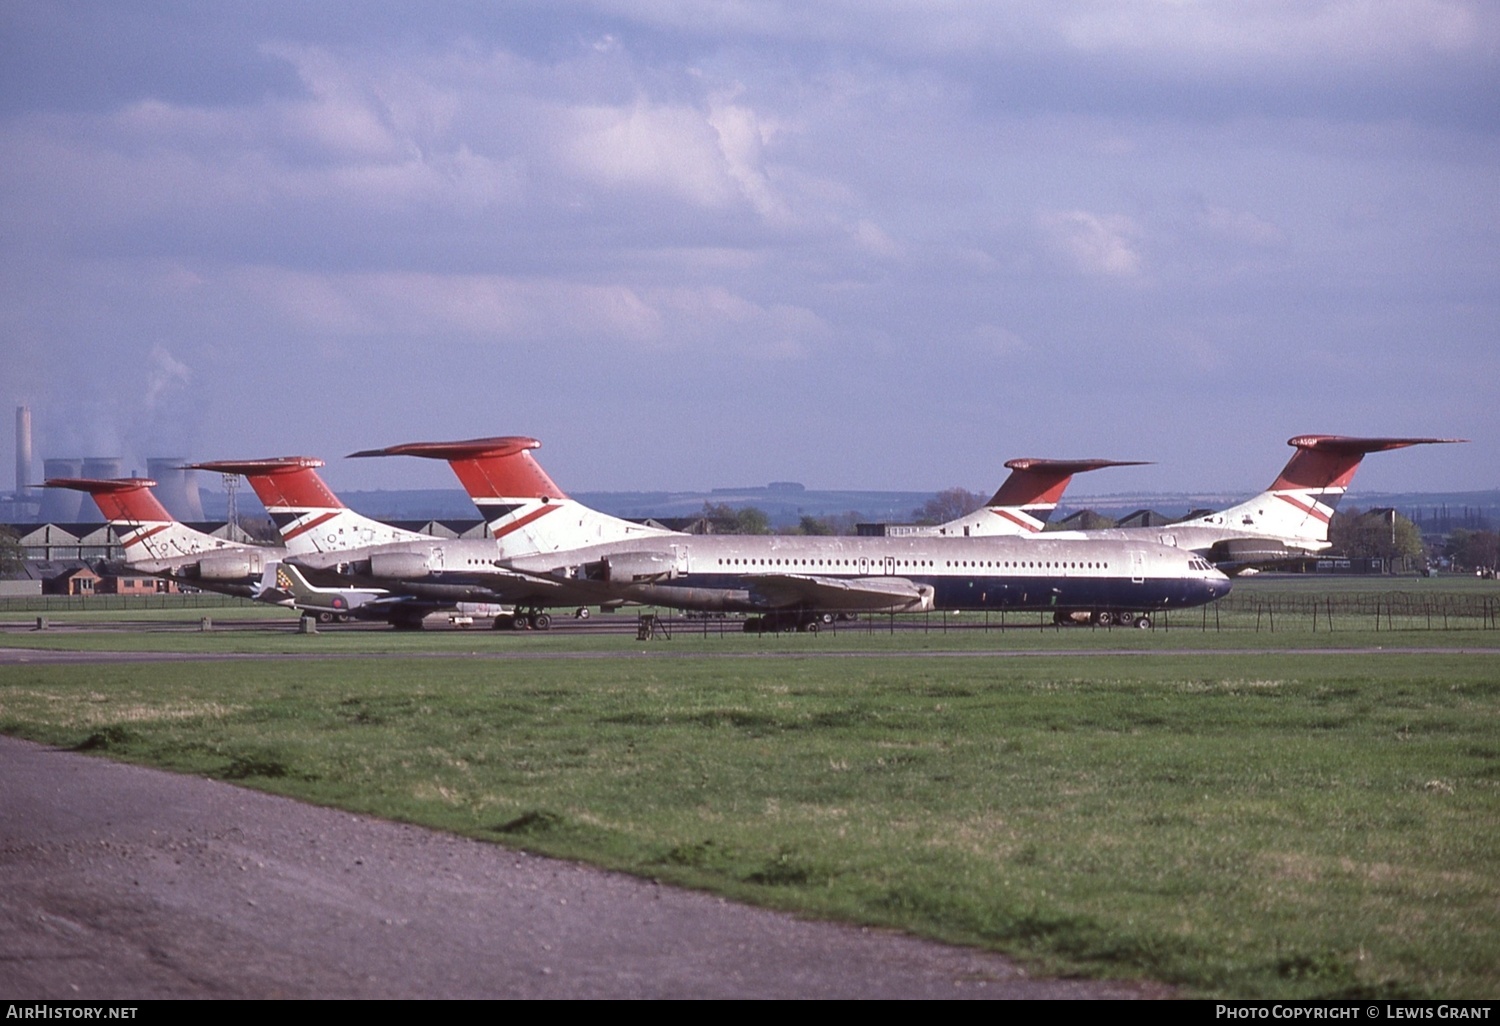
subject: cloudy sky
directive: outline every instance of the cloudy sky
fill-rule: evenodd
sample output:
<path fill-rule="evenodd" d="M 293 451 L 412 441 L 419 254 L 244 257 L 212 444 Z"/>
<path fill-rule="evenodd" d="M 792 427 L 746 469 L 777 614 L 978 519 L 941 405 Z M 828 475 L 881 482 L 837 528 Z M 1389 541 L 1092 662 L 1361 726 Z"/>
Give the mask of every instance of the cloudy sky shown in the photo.
<path fill-rule="evenodd" d="M 354 449 L 414 440 L 525 433 L 543 439 L 542 462 L 570 490 L 689 489 L 798 479 L 813 488 L 988 489 L 1016 455 L 1158 460 L 1079 482 L 1099 490 L 1260 489 L 1275 476 L 1296 433 L 1465 436 L 1471 444 L 1374 456 L 1356 485 L 1395 490 L 1500 488 L 1500 6 L 1489 0 L 826 0 L 565 0 L 414 3 L 269 0 L 247 4 L 0 1 L 0 447 L 12 452 L 14 405 L 32 406 L 38 456 L 119 455 L 136 468 L 149 456 L 321 455 L 335 488 L 450 486 L 446 468 L 417 460 L 343 460 Z"/>

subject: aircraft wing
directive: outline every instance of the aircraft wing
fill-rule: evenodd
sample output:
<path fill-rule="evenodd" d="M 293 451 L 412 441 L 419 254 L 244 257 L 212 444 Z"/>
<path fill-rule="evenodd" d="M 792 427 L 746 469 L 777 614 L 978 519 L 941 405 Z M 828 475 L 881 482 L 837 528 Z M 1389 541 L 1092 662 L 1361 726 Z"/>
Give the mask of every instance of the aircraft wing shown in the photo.
<path fill-rule="evenodd" d="M 933 609 L 933 588 L 898 577 L 834 578 L 813 575 L 767 574 L 749 576 L 745 582 L 752 598 L 772 608 L 805 606 L 818 609 L 839 610 L 919 611 Z"/>

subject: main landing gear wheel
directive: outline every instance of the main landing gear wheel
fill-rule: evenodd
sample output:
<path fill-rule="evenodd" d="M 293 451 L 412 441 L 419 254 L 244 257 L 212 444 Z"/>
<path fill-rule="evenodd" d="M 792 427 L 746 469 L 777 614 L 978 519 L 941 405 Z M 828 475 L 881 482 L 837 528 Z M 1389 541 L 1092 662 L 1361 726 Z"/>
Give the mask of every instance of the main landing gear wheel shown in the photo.
<path fill-rule="evenodd" d="M 530 618 L 532 628 L 539 631 L 544 631 L 549 630 L 552 622 L 552 618 L 548 613 L 540 612 L 532 615 Z"/>
<path fill-rule="evenodd" d="M 1135 626 L 1140 629 L 1150 629 L 1152 625 L 1151 617 L 1147 614 L 1142 614 L 1135 620 Z"/>
<path fill-rule="evenodd" d="M 1113 621 L 1110 611 L 1096 611 L 1093 615 L 1093 621 L 1095 625 L 1105 627 L 1109 626 Z"/>

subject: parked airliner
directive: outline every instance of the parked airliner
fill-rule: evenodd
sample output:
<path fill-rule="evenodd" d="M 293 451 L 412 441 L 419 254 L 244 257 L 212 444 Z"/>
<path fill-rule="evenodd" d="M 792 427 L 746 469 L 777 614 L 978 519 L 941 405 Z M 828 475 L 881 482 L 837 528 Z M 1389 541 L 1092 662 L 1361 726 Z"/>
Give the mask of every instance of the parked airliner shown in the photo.
<path fill-rule="evenodd" d="M 1229 508 L 1165 526 L 1049 532 L 1045 538 L 1063 540 L 1107 540 L 1158 543 L 1187 550 L 1201 556 L 1230 573 L 1301 558 L 1330 548 L 1328 529 L 1336 508 L 1365 454 L 1424 444 L 1442 444 L 1466 441 L 1459 439 L 1298 435 L 1287 441 L 1296 450 L 1271 487 L 1253 498 Z"/>
<path fill-rule="evenodd" d="M 691 610 L 760 612 L 763 627 L 815 629 L 824 612 L 894 612 L 954 609 L 1045 610 L 1062 617 L 1076 613 L 1149 624 L 1150 612 L 1205 604 L 1228 592 L 1228 578 L 1197 556 L 1153 542 L 1002 537 L 972 538 L 931 536 L 887 538 L 688 535 L 629 524 L 570 501 L 531 458 L 536 439 L 507 437 L 452 443 L 415 443 L 361 454 L 412 454 L 466 461 L 492 484 L 490 524 L 497 538 L 485 542 L 432 540 L 294 557 L 293 562 L 315 569 L 335 569 L 360 582 L 390 581 L 393 588 L 434 587 L 530 606 L 538 616 L 544 607 L 629 601 Z"/>

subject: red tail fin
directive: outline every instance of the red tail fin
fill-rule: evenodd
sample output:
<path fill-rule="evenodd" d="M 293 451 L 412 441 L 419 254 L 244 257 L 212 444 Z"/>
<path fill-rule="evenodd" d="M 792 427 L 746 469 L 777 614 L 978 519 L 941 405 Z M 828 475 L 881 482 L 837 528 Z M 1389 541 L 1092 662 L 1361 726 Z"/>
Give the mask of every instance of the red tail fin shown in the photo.
<path fill-rule="evenodd" d="M 468 493 L 475 500 L 490 498 L 534 498 L 563 499 L 568 498 L 531 456 L 530 451 L 541 446 L 537 439 L 521 436 L 503 436 L 452 442 L 415 442 L 353 453 L 350 458 L 392 455 L 406 455 L 447 460 Z"/>
<path fill-rule="evenodd" d="M 1316 489 L 1346 489 L 1365 454 L 1383 451 L 1421 444 L 1436 444 L 1465 441 L 1460 439 L 1368 437 L 1364 438 L 1326 435 L 1307 435 L 1290 438 L 1287 443 L 1297 449 L 1269 490 Z"/>
<path fill-rule="evenodd" d="M 343 509 L 344 505 L 322 480 L 315 468 L 323 466 L 323 461 L 312 457 L 291 456 L 265 459 L 237 461 L 229 460 L 191 464 L 185 469 L 197 469 L 245 476 L 266 509 Z"/>
<path fill-rule="evenodd" d="M 1144 461 L 1118 461 L 1098 459 L 1074 460 L 1060 460 L 1023 458 L 1008 461 L 1003 465 L 1013 471 L 987 504 L 989 506 L 1024 507 L 1057 503 L 1074 474 L 1112 466 L 1144 465 Z"/>
<path fill-rule="evenodd" d="M 154 480 L 139 478 L 109 479 L 48 479 L 43 487 L 67 488 L 89 493 L 107 522 L 172 522 L 173 518 L 149 489 L 157 485 Z"/>

